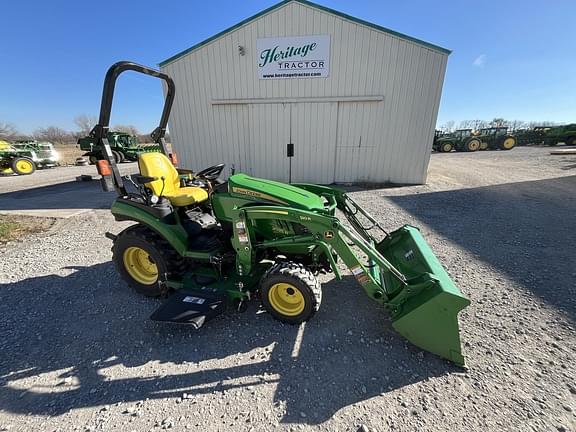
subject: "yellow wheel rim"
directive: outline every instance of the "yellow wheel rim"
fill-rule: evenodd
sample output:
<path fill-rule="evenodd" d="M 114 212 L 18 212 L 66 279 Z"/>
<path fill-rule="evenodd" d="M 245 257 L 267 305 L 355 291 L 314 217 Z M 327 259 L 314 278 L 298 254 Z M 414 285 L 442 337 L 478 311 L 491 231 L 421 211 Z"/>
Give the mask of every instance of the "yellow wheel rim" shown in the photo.
<path fill-rule="evenodd" d="M 471 151 L 475 151 L 479 149 L 480 147 L 480 141 L 476 140 L 471 140 L 468 145 L 468 147 Z"/>
<path fill-rule="evenodd" d="M 483 141 L 482 143 L 481 141 L 480 149 L 482 150 L 486 150 L 488 147 L 488 143 Z"/>
<path fill-rule="evenodd" d="M 503 143 L 503 147 L 506 149 L 511 149 L 513 148 L 515 144 L 515 140 L 512 138 L 506 138 Z"/>
<path fill-rule="evenodd" d="M 443 151 L 446 152 L 450 152 L 452 149 L 452 145 L 450 144 L 444 144 L 443 147 Z"/>
<path fill-rule="evenodd" d="M 26 160 L 20 160 L 16 162 L 16 168 L 19 172 L 27 174 L 32 172 L 33 170 L 33 165 L 30 161 Z"/>
<path fill-rule="evenodd" d="M 278 312 L 286 316 L 297 316 L 303 312 L 305 305 L 305 300 L 300 290 L 291 284 L 283 283 L 278 283 L 271 287 L 268 293 L 268 299 L 272 307 Z"/>
<path fill-rule="evenodd" d="M 133 246 L 126 249 L 123 255 L 124 266 L 129 275 L 137 282 L 146 285 L 152 285 L 158 280 L 158 269 L 156 264 L 150 256 L 147 251 L 141 248 Z"/>

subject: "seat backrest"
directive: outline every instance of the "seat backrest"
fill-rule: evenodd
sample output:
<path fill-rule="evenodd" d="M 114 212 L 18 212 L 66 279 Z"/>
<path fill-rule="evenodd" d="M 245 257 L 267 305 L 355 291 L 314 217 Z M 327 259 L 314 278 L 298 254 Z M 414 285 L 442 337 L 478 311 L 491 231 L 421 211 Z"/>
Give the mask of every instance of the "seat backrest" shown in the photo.
<path fill-rule="evenodd" d="M 180 188 L 180 180 L 179 175 L 176 169 L 165 154 L 155 152 L 148 153 L 141 153 L 138 158 L 140 174 L 144 176 L 156 177 L 159 179 L 146 184 L 146 186 L 150 188 L 155 195 L 160 196 L 164 194 L 172 192 Z M 164 182 L 160 179 L 164 176 Z"/>

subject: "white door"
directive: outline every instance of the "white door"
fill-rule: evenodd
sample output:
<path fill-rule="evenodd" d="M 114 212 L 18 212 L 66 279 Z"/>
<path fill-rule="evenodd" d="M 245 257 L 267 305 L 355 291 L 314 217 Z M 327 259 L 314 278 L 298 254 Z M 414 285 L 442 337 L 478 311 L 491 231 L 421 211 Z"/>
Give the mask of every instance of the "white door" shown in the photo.
<path fill-rule="evenodd" d="M 336 150 L 336 165 L 334 181 L 338 183 L 359 182 L 365 181 L 369 182 L 378 177 L 377 173 L 381 169 L 382 161 L 378 160 L 377 146 L 380 137 L 376 136 L 382 116 L 383 104 L 376 102 L 340 102 L 338 110 L 338 126 Z"/>
<path fill-rule="evenodd" d="M 292 162 L 292 182 L 307 182 L 323 184 L 334 183 L 335 153 L 337 126 L 336 127 L 338 102 L 331 102 L 327 103 L 298 103 L 292 104 L 291 139 L 294 144 L 294 156 Z"/>
<path fill-rule="evenodd" d="M 309 182 L 329 184 L 334 181 L 337 109 L 337 103 L 306 103 L 267 104 L 250 104 L 249 129 L 250 141 L 247 159 L 251 161 L 245 171 L 254 176 L 287 182 L 291 176 L 292 182 Z M 294 155 L 291 162 L 287 156 L 287 146 L 290 142 L 294 144 Z"/>

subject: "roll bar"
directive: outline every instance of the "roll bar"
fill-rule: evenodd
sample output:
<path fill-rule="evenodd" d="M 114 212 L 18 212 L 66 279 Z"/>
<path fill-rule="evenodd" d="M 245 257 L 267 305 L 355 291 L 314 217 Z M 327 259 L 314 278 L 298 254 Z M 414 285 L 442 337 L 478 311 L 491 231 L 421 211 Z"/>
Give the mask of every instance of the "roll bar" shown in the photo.
<path fill-rule="evenodd" d="M 133 62 L 125 61 L 121 61 L 112 65 L 108 70 L 105 77 L 98 124 L 94 126 L 90 134 L 95 140 L 95 146 L 101 145 L 104 156 L 112 169 L 114 186 L 119 195 L 126 196 L 126 191 L 119 170 L 116 164 L 107 138 L 108 134 L 113 99 L 116 81 L 119 75 L 126 71 L 133 71 L 158 78 L 164 80 L 167 85 L 167 91 L 160 121 L 158 126 L 154 129 L 150 135 L 154 142 L 158 144 L 162 152 L 166 155 L 168 154 L 164 137 L 175 95 L 175 85 L 171 77 L 159 71 Z"/>

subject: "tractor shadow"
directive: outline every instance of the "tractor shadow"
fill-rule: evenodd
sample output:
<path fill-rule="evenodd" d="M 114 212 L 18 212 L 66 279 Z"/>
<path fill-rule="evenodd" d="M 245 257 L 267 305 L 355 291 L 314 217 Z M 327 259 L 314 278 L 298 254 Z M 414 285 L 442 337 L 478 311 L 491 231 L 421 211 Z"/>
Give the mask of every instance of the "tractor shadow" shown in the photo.
<path fill-rule="evenodd" d="M 0 193 L 0 209 L 13 211 L 22 210 L 46 210 L 69 209 L 92 209 L 109 208 L 116 194 L 112 193 L 103 192 L 99 181 L 98 180 L 76 182 L 74 181 L 10 192 Z"/>
<path fill-rule="evenodd" d="M 231 312 L 212 320 L 198 332 L 190 327 L 151 322 L 148 317 L 162 301 L 143 298 L 129 291 L 119 279 L 112 264 L 108 262 L 87 267 L 69 268 L 67 276 L 49 275 L 6 284 L 1 287 L 0 324 L 2 331 L 0 342 L 0 410 L 21 414 L 59 415 L 74 409 L 150 399 L 180 398 L 184 393 L 221 398 L 224 391 L 242 392 L 240 397 L 250 397 L 250 389 L 262 385 L 273 394 L 272 404 L 285 406 L 281 423 L 319 424 L 330 418 L 341 408 L 429 378 L 460 370 L 446 361 L 415 348 L 393 331 L 384 311 L 369 299 L 351 277 L 325 283 L 321 310 L 302 329 L 275 322 L 267 313 L 258 313 L 255 303 L 243 315 Z M 124 371 L 110 376 L 111 370 L 119 368 Z M 209 367 L 203 362 L 217 359 Z"/>
<path fill-rule="evenodd" d="M 484 187 L 408 195 L 383 197 L 384 201 L 390 201 L 403 209 L 444 238 L 464 248 L 481 260 L 507 276 L 525 289 L 565 314 L 569 318 L 576 322 L 576 300 L 574 293 L 576 278 L 576 245 L 574 238 L 576 207 L 576 175 L 550 179 L 513 183 Z"/>

